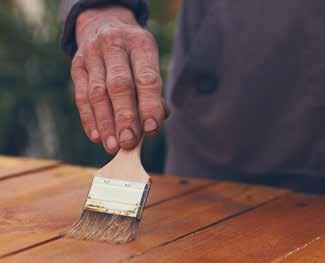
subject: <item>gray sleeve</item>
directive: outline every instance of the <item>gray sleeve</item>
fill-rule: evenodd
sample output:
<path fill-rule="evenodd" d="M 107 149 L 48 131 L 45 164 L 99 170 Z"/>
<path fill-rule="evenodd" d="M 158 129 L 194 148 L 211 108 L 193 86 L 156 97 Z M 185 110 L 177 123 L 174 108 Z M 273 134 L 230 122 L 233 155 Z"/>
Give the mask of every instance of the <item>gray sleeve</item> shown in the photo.
<path fill-rule="evenodd" d="M 79 1 L 77 0 L 62 0 L 60 1 L 59 16 L 59 20 L 62 25 L 64 25 L 66 19 L 68 15 L 74 4 L 75 4 Z"/>

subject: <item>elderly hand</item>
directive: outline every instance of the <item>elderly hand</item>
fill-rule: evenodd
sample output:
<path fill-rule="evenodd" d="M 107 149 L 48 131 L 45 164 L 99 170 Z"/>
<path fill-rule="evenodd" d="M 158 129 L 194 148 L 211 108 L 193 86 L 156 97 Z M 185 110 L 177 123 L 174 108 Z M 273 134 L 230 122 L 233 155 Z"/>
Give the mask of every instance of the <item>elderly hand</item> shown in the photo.
<path fill-rule="evenodd" d="M 101 142 L 109 153 L 116 153 L 120 148 L 130 149 L 136 146 L 143 132 L 150 135 L 155 135 L 161 126 L 166 115 L 164 101 L 162 95 L 162 83 L 160 75 L 158 50 L 153 36 L 137 24 L 133 14 L 129 9 L 122 7 L 110 7 L 106 8 L 87 10 L 80 15 L 77 20 L 76 33 L 78 49 L 72 63 L 71 73 L 75 88 L 75 96 L 83 127 L 90 140 L 97 143 Z"/>

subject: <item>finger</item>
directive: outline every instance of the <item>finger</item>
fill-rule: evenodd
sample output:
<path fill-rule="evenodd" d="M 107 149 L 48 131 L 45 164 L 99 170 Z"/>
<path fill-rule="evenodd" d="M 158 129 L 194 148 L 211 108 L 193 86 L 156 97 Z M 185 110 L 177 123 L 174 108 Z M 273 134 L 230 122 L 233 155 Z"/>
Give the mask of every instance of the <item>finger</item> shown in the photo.
<path fill-rule="evenodd" d="M 115 133 L 114 117 L 112 108 L 111 103 L 108 96 L 106 86 L 106 76 L 105 67 L 99 52 L 95 47 L 90 47 L 87 52 L 86 64 L 87 70 L 89 74 L 89 87 L 88 94 L 91 105 L 95 115 L 96 123 L 100 136 L 102 143 L 106 150 L 110 153 L 114 153 L 119 149 L 118 144 Z"/>
<path fill-rule="evenodd" d="M 120 146 L 125 149 L 133 149 L 137 144 L 141 134 L 136 102 L 136 97 L 133 82 L 132 74 L 130 69 L 128 55 L 121 45 L 104 45 L 103 51 L 107 73 L 107 80 L 108 92 L 113 106 L 115 119 L 116 131 L 118 135 Z"/>
<path fill-rule="evenodd" d="M 88 99 L 88 76 L 83 59 L 81 56 L 76 55 L 72 63 L 71 71 L 71 75 L 74 85 L 74 90 L 76 103 L 80 116 L 81 121 L 85 132 L 88 137 L 92 142 L 97 143 L 101 142 L 100 138 L 99 133 L 96 126 L 95 117 Z"/>
<path fill-rule="evenodd" d="M 151 135 L 156 134 L 163 123 L 164 117 L 164 107 L 162 101 L 162 81 L 160 75 L 158 50 L 154 39 L 151 34 L 146 32 L 143 38 L 138 38 L 139 42 L 135 44 L 133 49 L 131 51 L 131 61 L 136 87 L 138 99 L 138 106 L 141 119 L 143 126 L 144 132 Z"/>

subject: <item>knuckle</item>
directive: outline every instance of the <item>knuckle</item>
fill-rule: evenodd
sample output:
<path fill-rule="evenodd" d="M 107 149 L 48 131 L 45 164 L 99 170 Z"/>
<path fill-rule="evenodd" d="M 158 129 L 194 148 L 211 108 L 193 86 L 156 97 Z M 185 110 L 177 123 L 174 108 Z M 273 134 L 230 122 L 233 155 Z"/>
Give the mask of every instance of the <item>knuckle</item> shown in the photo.
<path fill-rule="evenodd" d="M 154 116 L 159 119 L 162 119 L 164 114 L 164 110 L 162 104 L 160 103 L 154 103 L 150 102 L 152 103 L 142 103 L 140 106 L 142 114 L 145 117 L 150 116 Z"/>
<path fill-rule="evenodd" d="M 107 95 L 106 88 L 104 84 L 102 83 L 94 83 L 90 85 L 91 87 L 89 91 L 89 99 L 92 104 L 93 104 L 107 100 L 108 100 Z"/>
<path fill-rule="evenodd" d="M 117 112 L 115 118 L 117 123 L 124 124 L 128 124 L 136 122 L 137 118 L 135 113 L 129 110 L 119 110 L 121 111 Z"/>
<path fill-rule="evenodd" d="M 161 83 L 160 75 L 152 68 L 148 67 L 143 67 L 139 73 L 135 75 L 135 80 L 137 84 L 138 85 L 142 86 L 153 85 L 160 85 Z"/>
<path fill-rule="evenodd" d="M 136 30 L 128 36 L 128 41 L 131 47 L 138 48 L 142 48 L 146 42 L 146 45 L 153 46 L 151 47 L 157 48 L 156 40 L 155 39 L 153 35 L 149 32 L 149 31 L 141 29 Z"/>
<path fill-rule="evenodd" d="M 130 95 L 131 93 L 132 84 L 132 80 L 127 76 L 124 74 L 120 72 L 116 72 L 118 73 L 113 73 L 109 81 L 109 92 L 110 96 L 115 97 L 126 95 Z"/>
<path fill-rule="evenodd" d="M 99 36 L 101 40 L 101 42 L 105 44 L 106 46 L 115 47 L 113 46 L 119 47 L 123 46 L 123 34 L 121 30 L 119 29 L 111 29 L 104 32 Z"/>
<path fill-rule="evenodd" d="M 95 124 L 94 121 L 92 117 L 92 113 L 89 110 L 79 109 L 79 113 L 81 121 L 84 127 L 87 128 L 87 129 L 92 127 L 96 125 Z"/>
<path fill-rule="evenodd" d="M 127 71 L 125 66 L 121 65 L 114 65 L 110 71 L 109 78 L 110 81 L 122 81 L 129 82 L 131 81 L 130 77 L 126 73 Z"/>
<path fill-rule="evenodd" d="M 77 100 L 76 102 L 79 113 L 82 120 L 91 120 L 92 114 L 90 106 L 88 103 L 88 100 L 84 99 L 80 100 Z"/>
<path fill-rule="evenodd" d="M 107 120 L 103 120 L 99 122 L 98 122 L 97 126 L 98 130 L 102 133 L 106 133 L 106 132 L 108 133 L 112 131 L 114 126 L 114 121 L 110 119 L 105 119 Z"/>

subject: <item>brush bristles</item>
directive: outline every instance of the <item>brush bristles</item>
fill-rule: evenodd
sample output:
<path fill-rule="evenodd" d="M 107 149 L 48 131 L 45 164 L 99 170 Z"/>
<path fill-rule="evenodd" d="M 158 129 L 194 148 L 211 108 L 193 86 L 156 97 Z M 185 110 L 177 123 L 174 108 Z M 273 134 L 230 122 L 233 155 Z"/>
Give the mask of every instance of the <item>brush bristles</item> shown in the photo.
<path fill-rule="evenodd" d="M 64 233 L 63 232 L 63 236 L 71 238 L 86 240 L 90 240 L 103 241 L 115 243 L 126 243 L 130 241 L 135 239 L 139 224 L 139 222 L 136 218 L 109 214 L 90 211 L 84 210 L 79 222 L 73 225 L 71 229 Z"/>

